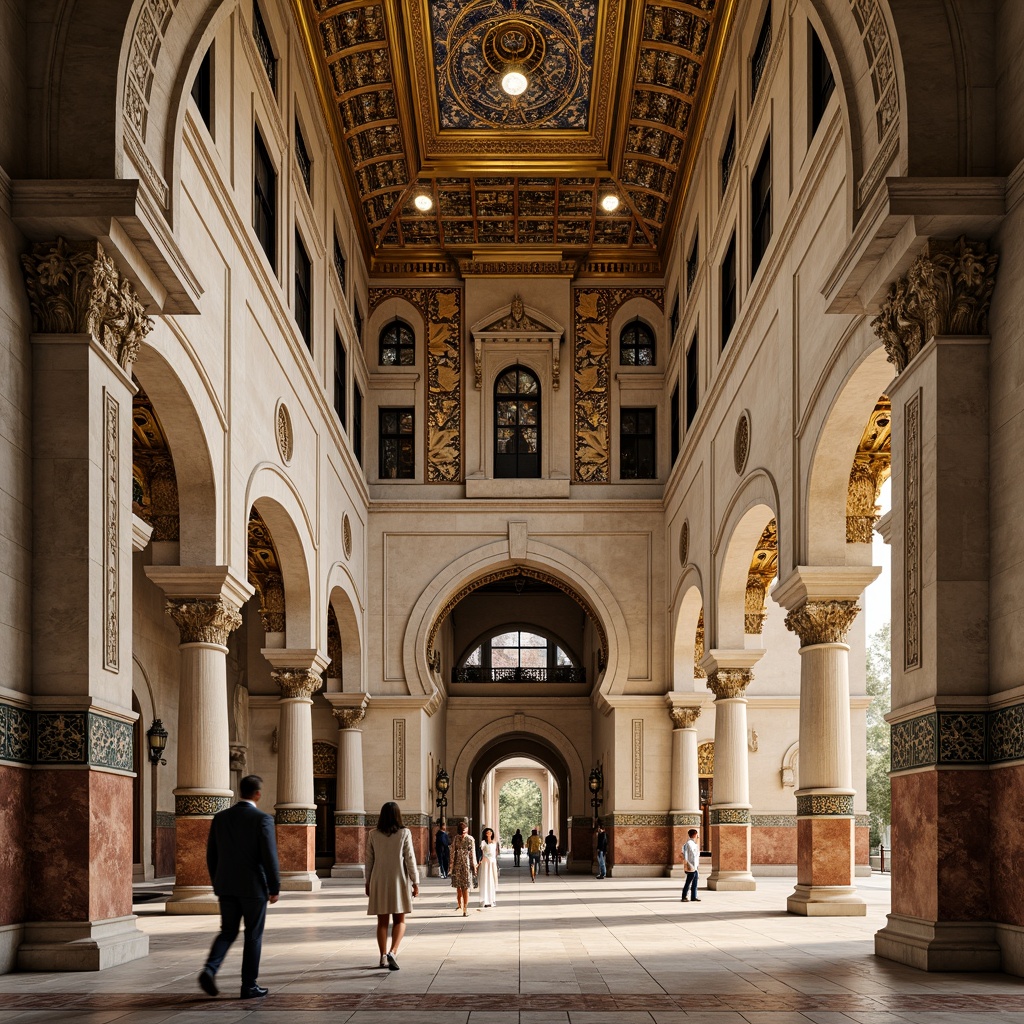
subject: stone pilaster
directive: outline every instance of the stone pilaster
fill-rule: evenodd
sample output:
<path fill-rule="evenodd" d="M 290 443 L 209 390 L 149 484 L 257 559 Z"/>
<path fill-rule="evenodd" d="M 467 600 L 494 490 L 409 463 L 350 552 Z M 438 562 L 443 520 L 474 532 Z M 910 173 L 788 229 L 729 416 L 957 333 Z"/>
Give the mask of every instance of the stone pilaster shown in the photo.
<path fill-rule="evenodd" d="M 362 742 L 363 736 L 360 726 L 365 717 L 368 697 L 362 694 L 331 693 L 327 695 L 333 706 L 333 714 L 338 723 L 337 794 L 334 826 L 335 830 L 335 862 L 331 870 L 331 877 L 362 877 L 364 869 L 366 825 Z"/>
<path fill-rule="evenodd" d="M 682 877 L 685 873 L 682 867 L 681 850 L 690 828 L 699 828 L 701 824 L 696 723 L 701 711 L 700 706 L 674 704 L 670 695 L 665 698 L 669 704 L 668 710 L 673 725 L 672 740 L 672 767 L 669 821 L 670 831 L 670 877 Z"/>

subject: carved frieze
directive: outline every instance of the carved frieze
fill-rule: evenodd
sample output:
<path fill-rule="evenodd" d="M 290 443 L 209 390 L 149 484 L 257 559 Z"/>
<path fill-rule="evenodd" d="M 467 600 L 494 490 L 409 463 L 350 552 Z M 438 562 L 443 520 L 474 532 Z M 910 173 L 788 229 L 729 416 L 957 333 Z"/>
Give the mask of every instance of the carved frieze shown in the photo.
<path fill-rule="evenodd" d="M 84 712 L 38 712 L 36 716 L 35 761 L 41 764 L 85 764 L 88 760 L 88 715 Z"/>
<path fill-rule="evenodd" d="M 6 703 L 0 702 L 0 760 L 23 763 L 32 763 L 32 713 L 29 709 Z"/>
<path fill-rule="evenodd" d="M 205 817 L 214 815 L 230 806 L 231 802 L 230 797 L 196 794 L 175 795 L 175 817 Z"/>
<path fill-rule="evenodd" d="M 180 643 L 208 643 L 226 646 L 229 634 L 241 626 L 242 618 L 238 609 L 222 599 L 214 601 L 204 600 L 170 599 L 165 603 L 166 610 L 179 628 Z"/>
<path fill-rule="evenodd" d="M 921 629 L 922 581 L 922 541 L 921 537 L 922 497 L 921 465 L 922 451 L 922 395 L 920 388 L 906 400 L 904 410 L 904 669 L 908 671 L 922 667 Z"/>
<path fill-rule="evenodd" d="M 673 706 L 669 710 L 674 729 L 688 729 L 694 726 L 701 712 L 700 706 Z"/>
<path fill-rule="evenodd" d="M 875 522 L 879 519 L 878 499 L 881 488 L 891 473 L 891 401 L 883 394 L 874 409 L 860 441 L 851 471 L 848 489 L 846 516 L 846 538 L 848 543 L 872 543 Z"/>
<path fill-rule="evenodd" d="M 340 812 L 336 811 L 334 815 L 334 825 L 337 827 L 365 827 L 367 823 L 365 814 L 352 813 L 348 812 Z"/>
<path fill-rule="evenodd" d="M 152 329 L 154 323 L 146 314 L 131 282 L 121 274 L 114 262 L 98 241 L 69 242 L 59 236 L 54 242 L 38 243 L 22 259 L 35 333 L 68 334 L 86 334 L 103 347 L 125 372 L 129 373 L 142 341 Z"/>
<path fill-rule="evenodd" d="M 283 579 L 274 541 L 269 529 L 257 510 L 254 506 L 250 511 L 247 529 L 247 575 L 258 596 L 264 630 L 269 633 L 283 633 L 286 628 L 286 609 Z"/>
<path fill-rule="evenodd" d="M 743 697 L 746 690 L 753 678 L 752 670 L 747 668 L 720 668 L 708 675 L 707 680 L 707 686 L 714 694 L 717 699 L 731 699 Z"/>
<path fill-rule="evenodd" d="M 271 671 L 271 676 L 279 688 L 283 699 L 311 699 L 313 694 L 322 688 L 323 680 L 319 674 L 311 669 L 295 668 L 276 668 Z"/>
<path fill-rule="evenodd" d="M 745 808 L 712 808 L 710 811 L 710 825 L 749 825 L 751 822 L 750 810 Z"/>
<path fill-rule="evenodd" d="M 936 336 L 986 335 L 988 331 L 988 314 L 999 258 L 985 243 L 961 237 L 955 244 L 931 239 L 925 252 L 915 259 L 906 275 L 893 282 L 879 314 L 871 322 L 897 372 L 901 374 L 929 339 Z"/>
<path fill-rule="evenodd" d="M 131 723 L 97 714 L 90 714 L 88 718 L 89 740 L 89 761 L 92 766 L 118 769 L 127 772 L 134 771 L 133 729 Z"/>
<path fill-rule="evenodd" d="M 316 811 L 312 808 L 280 808 L 275 811 L 275 822 L 279 825 L 293 825 L 316 826 Z"/>
<path fill-rule="evenodd" d="M 787 628 L 798 635 L 802 646 L 806 647 L 820 644 L 845 643 L 848 632 L 861 609 L 855 601 L 816 601 L 808 600 L 787 615 L 785 621 Z"/>
<path fill-rule="evenodd" d="M 337 771 L 337 747 L 333 744 L 318 740 L 313 742 L 313 773 L 315 777 L 324 778 L 335 778 Z"/>
<path fill-rule="evenodd" d="M 826 816 L 853 817 L 854 811 L 853 796 L 845 794 L 829 794 L 814 793 L 797 795 L 797 817 L 822 817 Z"/>

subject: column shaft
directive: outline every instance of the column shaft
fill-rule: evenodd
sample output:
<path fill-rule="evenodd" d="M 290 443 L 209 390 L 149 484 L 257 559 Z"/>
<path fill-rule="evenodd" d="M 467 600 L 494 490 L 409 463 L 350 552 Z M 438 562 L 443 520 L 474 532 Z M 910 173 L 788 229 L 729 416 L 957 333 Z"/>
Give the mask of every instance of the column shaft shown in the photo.
<path fill-rule="evenodd" d="M 331 877 L 362 877 L 365 857 L 365 805 L 362 748 L 362 731 L 354 726 L 365 716 L 361 705 L 358 709 L 336 709 L 334 713 L 339 722 L 338 749 L 337 808 L 335 814 L 335 862 L 331 871 Z"/>
<path fill-rule="evenodd" d="M 672 760 L 671 799 L 669 817 L 671 830 L 670 835 L 671 848 L 669 860 L 669 873 L 671 877 L 681 877 L 686 874 L 682 866 L 682 848 L 690 828 L 700 828 L 701 822 L 699 787 L 696 720 L 701 712 L 700 706 L 670 706 L 669 710 L 674 727 L 672 734 Z"/>

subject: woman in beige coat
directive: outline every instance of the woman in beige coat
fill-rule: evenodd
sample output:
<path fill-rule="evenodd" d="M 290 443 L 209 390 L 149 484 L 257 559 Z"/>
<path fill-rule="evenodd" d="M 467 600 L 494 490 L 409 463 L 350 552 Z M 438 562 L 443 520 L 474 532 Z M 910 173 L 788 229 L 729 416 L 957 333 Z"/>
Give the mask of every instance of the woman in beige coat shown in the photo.
<path fill-rule="evenodd" d="M 386 802 L 381 809 L 377 828 L 369 834 L 365 858 L 365 891 L 369 901 L 367 914 L 377 916 L 377 939 L 380 955 L 380 967 L 398 970 L 399 966 L 396 959 L 405 930 L 405 915 L 412 911 L 412 899 L 419 896 L 418 873 L 410 830 L 404 827 L 399 806 L 394 802 Z M 392 919 L 391 949 L 387 949 L 389 915 Z"/>

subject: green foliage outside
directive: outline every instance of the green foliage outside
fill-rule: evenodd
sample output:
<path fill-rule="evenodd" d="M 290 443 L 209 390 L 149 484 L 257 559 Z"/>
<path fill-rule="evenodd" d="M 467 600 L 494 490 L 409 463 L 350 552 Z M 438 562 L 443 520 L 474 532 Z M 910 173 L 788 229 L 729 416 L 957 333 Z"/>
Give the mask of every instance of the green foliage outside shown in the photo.
<path fill-rule="evenodd" d="M 891 818 L 891 797 L 889 776 L 890 762 L 890 728 L 883 718 L 891 709 L 891 677 L 890 624 L 886 623 L 869 638 L 866 657 L 866 693 L 874 699 L 866 714 L 867 778 L 867 803 L 870 819 L 870 845 L 873 850 L 880 844 L 884 830 L 889 826 Z"/>
<path fill-rule="evenodd" d="M 499 811 L 499 836 L 503 845 L 508 846 L 516 830 L 520 829 L 524 838 L 529 836 L 532 828 L 541 826 L 542 799 L 540 788 L 535 782 L 522 778 L 509 780 L 501 788 L 498 801 Z"/>

